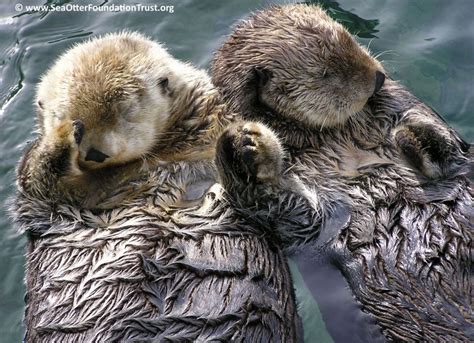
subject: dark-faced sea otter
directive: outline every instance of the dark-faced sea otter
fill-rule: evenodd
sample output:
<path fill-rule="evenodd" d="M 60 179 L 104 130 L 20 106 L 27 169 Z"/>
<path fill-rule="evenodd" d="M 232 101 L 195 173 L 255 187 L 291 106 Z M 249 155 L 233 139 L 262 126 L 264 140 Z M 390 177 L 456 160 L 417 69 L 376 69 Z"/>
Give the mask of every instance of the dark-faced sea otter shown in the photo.
<path fill-rule="evenodd" d="M 333 20 L 319 7 L 310 5 L 289 5 L 280 7 L 276 6 L 256 13 L 240 23 L 216 54 L 212 69 L 212 78 L 232 110 L 241 113 L 245 119 L 261 121 L 274 130 L 290 155 L 291 172 L 299 178 L 319 215 L 312 235 L 298 235 L 287 237 L 288 253 L 298 264 L 307 280 L 325 266 L 336 267 L 345 278 L 361 309 L 373 319 L 387 341 L 468 341 L 473 339 L 472 282 L 471 276 L 472 264 L 471 246 L 474 221 L 473 190 L 468 176 L 472 163 L 469 147 L 434 111 L 389 77 L 381 64 L 359 45 L 343 26 Z M 331 293 L 321 283 L 313 291 Z"/>

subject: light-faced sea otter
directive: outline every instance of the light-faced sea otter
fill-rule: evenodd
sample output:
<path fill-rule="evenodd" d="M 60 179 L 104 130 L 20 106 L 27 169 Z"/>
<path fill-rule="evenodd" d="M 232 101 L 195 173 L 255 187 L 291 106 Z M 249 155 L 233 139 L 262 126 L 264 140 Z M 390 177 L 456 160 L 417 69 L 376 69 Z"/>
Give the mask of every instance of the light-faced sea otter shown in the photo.
<path fill-rule="evenodd" d="M 175 59 L 160 45 L 136 33 L 110 34 L 78 45 L 60 57 L 42 79 L 37 94 L 39 136 L 27 149 L 18 167 L 18 191 L 12 213 L 20 227 L 29 237 L 26 272 L 27 306 L 25 317 L 27 341 L 102 341 L 111 335 L 111 327 L 121 318 L 148 310 L 147 301 L 140 287 L 145 277 L 141 267 L 141 256 L 153 252 L 156 243 L 148 238 L 155 231 L 135 226 L 145 225 L 143 212 L 154 212 L 158 222 L 170 207 L 187 200 L 185 195 L 188 189 L 215 179 L 214 154 L 217 137 L 233 118 L 226 110 L 206 73 Z"/>
<path fill-rule="evenodd" d="M 223 129 L 237 119 L 228 111 L 205 73 L 174 59 L 159 45 L 137 34 L 125 33 L 105 36 L 76 46 L 63 55 L 42 80 L 38 90 L 39 136 L 27 149 L 18 167 L 18 191 L 12 210 L 16 222 L 29 237 L 27 259 L 26 342 L 176 341 L 275 341 L 296 342 L 301 340 L 301 326 L 296 310 L 291 278 L 280 244 L 281 238 L 275 227 L 283 226 L 291 232 L 314 221 L 312 208 L 292 179 L 283 177 L 285 154 L 276 136 L 266 127 L 257 123 L 242 123 Z M 215 185 L 200 205 L 176 212 L 175 206 L 189 205 L 189 195 L 216 177 L 214 159 L 217 144 L 217 167 L 222 186 Z M 301 211 L 300 221 L 294 222 L 295 211 Z M 284 206 L 276 206 L 275 201 L 284 201 Z M 277 207 L 281 213 L 273 215 Z"/>
<path fill-rule="evenodd" d="M 213 160 L 215 142 L 222 129 L 229 121 L 217 94 L 205 72 L 173 59 L 160 45 L 134 33 L 123 33 L 92 40 L 74 47 L 64 54 L 42 78 L 38 88 L 37 97 L 38 126 L 39 136 L 29 147 L 19 167 L 18 182 L 21 189 L 26 193 L 37 198 L 77 205 L 83 208 L 104 208 L 122 200 L 114 195 L 120 187 L 126 187 L 130 198 L 143 191 L 129 182 L 141 172 L 151 170 L 163 161 L 190 161 L 182 174 L 178 173 L 170 183 L 176 185 L 168 193 L 169 201 L 174 202 L 189 182 L 194 182 L 211 173 L 210 163 L 200 162 Z"/>
<path fill-rule="evenodd" d="M 314 227 L 316 239 L 303 235 L 287 237 L 288 253 L 297 263 L 307 281 L 328 266 L 336 266 L 344 276 L 364 313 L 368 313 L 383 332 L 383 337 L 373 336 L 372 340 L 441 341 L 466 341 L 473 339 L 472 322 L 471 265 L 472 257 L 470 252 L 474 219 L 473 192 L 468 176 L 470 165 L 469 146 L 430 108 L 389 77 L 381 64 L 356 42 L 343 26 L 333 20 L 316 5 L 288 5 L 257 12 L 239 24 L 217 53 L 212 68 L 213 81 L 233 110 L 242 114 L 245 119 L 261 121 L 274 130 L 290 155 L 291 172 L 299 178 L 319 215 Z M 324 289 L 324 283 L 308 283 L 314 293 L 331 294 L 335 289 Z"/>

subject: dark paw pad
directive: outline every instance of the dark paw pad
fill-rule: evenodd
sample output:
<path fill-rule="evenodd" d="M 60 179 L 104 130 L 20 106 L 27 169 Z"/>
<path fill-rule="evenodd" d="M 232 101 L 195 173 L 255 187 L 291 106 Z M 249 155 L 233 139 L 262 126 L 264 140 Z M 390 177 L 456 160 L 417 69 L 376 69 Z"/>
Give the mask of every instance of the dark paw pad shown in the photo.
<path fill-rule="evenodd" d="M 237 149 L 238 147 L 237 153 L 241 152 L 240 153 L 243 162 L 247 165 L 248 169 L 256 173 L 257 166 L 256 165 L 260 153 L 262 152 L 258 150 L 265 147 L 260 146 L 259 138 L 262 134 L 257 130 L 243 127 L 240 132 L 240 134 L 236 138 L 240 140 L 240 144 L 238 141 Z"/>
<path fill-rule="evenodd" d="M 83 122 L 79 120 L 77 120 L 73 122 L 74 138 L 75 141 L 77 145 L 80 145 L 85 133 L 85 127 Z"/>

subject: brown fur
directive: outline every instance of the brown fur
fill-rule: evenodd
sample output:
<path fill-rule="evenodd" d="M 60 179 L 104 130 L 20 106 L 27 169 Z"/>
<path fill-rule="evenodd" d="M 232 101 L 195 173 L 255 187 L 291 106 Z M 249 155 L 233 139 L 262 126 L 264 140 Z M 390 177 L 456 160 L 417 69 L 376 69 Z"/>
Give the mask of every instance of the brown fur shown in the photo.
<path fill-rule="evenodd" d="M 427 106 L 394 81 L 387 79 L 380 91 L 374 93 L 371 71 L 382 66 L 363 48 L 359 46 L 345 29 L 316 6 L 291 5 L 280 7 L 276 6 L 254 14 L 238 25 L 216 55 L 212 70 L 213 80 L 232 109 L 241 113 L 246 119 L 262 121 L 276 131 L 289 154 L 290 166 L 287 172 L 300 180 L 300 185 L 318 213 L 311 230 L 286 235 L 290 253 L 298 265 L 314 273 L 335 267 L 342 273 L 363 311 L 371 315 L 388 340 L 427 341 L 467 341 L 472 338 L 472 287 L 468 276 L 472 265 L 471 247 L 474 218 L 473 191 L 467 176 L 469 167 L 468 145 Z M 309 284 L 313 292 L 333 292 L 322 284 Z M 337 302 L 330 311 L 338 311 Z M 321 233 L 320 240 L 313 238 Z"/>
<path fill-rule="evenodd" d="M 255 14 L 251 20 L 238 25 L 223 49 L 219 50 L 213 66 L 213 74 L 225 74 L 226 81 L 234 87 L 234 97 L 243 92 L 248 80 L 242 78 L 243 74 L 250 78 L 252 68 L 260 68 L 269 73 L 270 81 L 263 86 L 261 99 L 286 117 L 292 118 L 304 123 L 311 127 L 330 127 L 343 124 L 349 116 L 361 110 L 370 96 L 374 93 L 376 77 L 375 72 L 384 70 L 379 62 L 372 58 L 365 49 L 361 48 L 340 24 L 336 23 L 323 11 L 317 7 L 301 6 L 287 6 L 285 7 L 274 7 L 267 11 Z M 252 103 L 240 104 L 239 109 L 245 115 L 247 109 L 251 111 Z M 338 45 L 331 44 L 332 40 L 338 40 Z"/>
<path fill-rule="evenodd" d="M 164 120 L 162 126 L 154 126 L 149 112 L 144 120 L 126 126 L 131 131 L 142 124 L 157 132 L 150 147 L 130 160 L 113 155 L 113 147 L 103 141 L 123 118 L 134 114 L 133 105 L 127 113 L 114 112 L 113 108 L 94 103 L 106 95 L 81 84 L 84 104 L 98 107 L 84 107 L 79 101 L 77 111 L 67 111 L 73 98 L 61 97 L 75 91 L 41 101 L 43 131 L 26 153 L 19 167 L 18 180 L 19 188 L 11 213 L 20 227 L 29 236 L 26 272 L 27 296 L 25 340 L 29 342 L 189 341 L 300 342 L 301 336 L 291 277 L 277 232 L 267 225 L 253 225 L 256 219 L 268 217 L 268 194 L 277 191 L 286 196 L 287 214 L 292 215 L 300 206 L 298 195 L 276 188 L 280 178 L 282 149 L 272 132 L 260 124 L 243 124 L 243 140 L 240 133 L 230 138 L 245 144 L 233 146 L 230 152 L 238 156 L 245 150 L 246 159 L 219 170 L 224 173 L 233 173 L 232 168 L 246 168 L 243 162 L 251 164 L 251 174 L 238 181 L 238 188 L 246 187 L 252 200 L 260 204 L 253 214 L 243 213 L 235 199 L 240 193 L 228 193 L 218 185 L 209 190 L 202 204 L 175 211 L 175 207 L 189 201 L 189 188 L 203 187 L 216 176 L 213 161 L 217 138 L 225 125 L 233 120 L 206 76 L 158 51 L 156 65 L 164 64 L 169 82 L 159 82 L 154 87 L 161 89 L 164 103 L 170 98 L 170 105 L 151 114 Z M 114 36 L 75 47 L 82 53 L 72 68 L 95 54 L 103 57 L 88 67 L 107 64 L 115 57 L 101 53 L 101 47 L 108 51 L 110 43 L 129 44 L 128 37 Z M 64 73 L 56 82 L 46 81 L 40 88 L 45 95 L 45 83 L 53 94 L 64 86 L 75 87 Z M 108 154 L 106 161 L 84 161 L 84 154 L 90 147 Z M 122 69 L 115 67 L 105 75 L 97 75 L 104 80 L 120 76 Z M 280 216 L 285 227 L 296 226 L 289 217 Z M 135 137 L 126 132 L 121 137 L 131 145 Z M 62 107 L 63 118 L 56 117 L 56 106 Z M 247 182 L 248 178 L 265 180 L 257 184 Z M 82 113 L 96 108 L 97 113 Z M 153 77 L 153 70 L 146 76 Z"/>
<path fill-rule="evenodd" d="M 96 39 L 75 47 L 62 56 L 43 78 L 38 90 L 38 122 L 40 136 L 25 155 L 18 172 L 18 181 L 21 189 L 34 196 L 52 201 L 63 201 L 89 208 L 98 207 L 120 187 L 129 187 L 129 181 L 165 162 L 184 160 L 213 160 L 216 137 L 232 116 L 228 114 L 205 73 L 175 60 L 159 45 L 136 34 L 125 33 Z M 88 152 L 92 148 L 108 155 L 104 162 L 87 160 Z M 130 195 L 137 194 L 144 190 L 136 189 Z M 114 206 L 109 200 L 107 206 Z"/>

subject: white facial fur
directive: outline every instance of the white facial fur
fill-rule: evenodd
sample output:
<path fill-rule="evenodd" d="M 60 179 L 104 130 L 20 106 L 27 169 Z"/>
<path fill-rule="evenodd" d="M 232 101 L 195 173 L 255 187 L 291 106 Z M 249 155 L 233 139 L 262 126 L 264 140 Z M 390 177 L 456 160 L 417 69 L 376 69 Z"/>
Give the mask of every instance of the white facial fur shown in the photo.
<path fill-rule="evenodd" d="M 122 33 L 107 35 L 78 45 L 63 54 L 43 78 L 38 88 L 37 100 L 38 104 L 40 133 L 45 137 L 53 136 L 54 131 L 64 122 L 80 120 L 84 123 L 85 133 L 79 147 L 79 162 L 86 168 L 100 168 L 110 165 L 122 164 L 140 157 L 150 152 L 155 145 L 158 138 L 166 128 L 172 114 L 173 100 L 171 92 L 178 93 L 195 84 L 198 80 L 210 83 L 206 74 L 176 60 L 158 43 L 151 41 L 136 33 Z M 109 156 L 104 162 L 85 161 L 87 153 L 91 147 Z"/>

